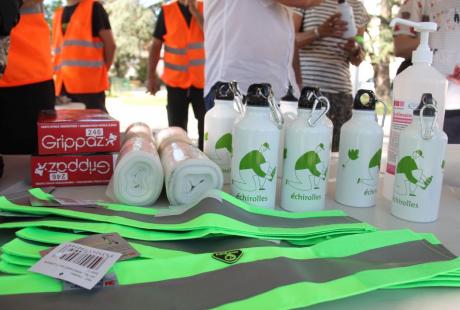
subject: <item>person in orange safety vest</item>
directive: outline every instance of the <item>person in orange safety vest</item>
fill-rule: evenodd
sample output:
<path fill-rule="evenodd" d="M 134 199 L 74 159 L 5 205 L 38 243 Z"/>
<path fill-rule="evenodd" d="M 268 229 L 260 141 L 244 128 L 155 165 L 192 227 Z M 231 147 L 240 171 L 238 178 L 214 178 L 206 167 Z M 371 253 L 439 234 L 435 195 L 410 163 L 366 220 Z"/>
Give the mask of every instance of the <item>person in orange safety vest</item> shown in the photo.
<path fill-rule="evenodd" d="M 113 62 L 116 47 L 108 16 L 101 3 L 94 0 L 68 0 L 66 6 L 60 8 L 55 12 L 53 22 L 53 37 L 52 41 L 53 51 L 53 60 L 56 88 L 56 95 L 69 97 L 72 101 L 84 103 L 87 108 L 95 108 L 106 110 L 105 103 L 105 90 L 109 88 L 108 72 Z"/>
<path fill-rule="evenodd" d="M 12 30 L 10 36 L 10 46 L 5 71 L 0 80 L 0 154 L 30 154 L 37 151 L 37 131 L 36 124 L 39 111 L 46 109 L 54 109 L 55 98 L 51 58 L 50 30 L 45 18 L 43 0 L 25 0 L 20 8 L 20 15 L 19 22 Z"/>
<path fill-rule="evenodd" d="M 203 149 L 203 138 L 205 109 L 203 96 L 204 80 L 204 64 L 205 60 L 204 49 L 203 18 L 203 2 L 194 0 L 177 0 L 163 5 L 158 17 L 152 45 L 150 49 L 147 89 L 153 96 L 160 88 L 161 81 L 156 72 L 160 57 L 162 47 L 164 47 L 164 55 L 163 59 L 164 69 L 161 79 L 167 88 L 167 109 L 169 126 L 178 126 L 187 130 L 189 104 L 191 103 L 195 117 L 198 121 L 199 147 Z"/>

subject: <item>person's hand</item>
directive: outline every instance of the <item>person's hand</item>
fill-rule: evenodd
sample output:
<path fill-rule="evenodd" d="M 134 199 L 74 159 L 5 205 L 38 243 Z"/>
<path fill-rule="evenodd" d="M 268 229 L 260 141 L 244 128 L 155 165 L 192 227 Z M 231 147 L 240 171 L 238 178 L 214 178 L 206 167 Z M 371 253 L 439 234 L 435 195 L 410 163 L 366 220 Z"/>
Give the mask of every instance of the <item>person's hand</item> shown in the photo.
<path fill-rule="evenodd" d="M 337 45 L 350 55 L 355 55 L 358 51 L 360 48 L 359 44 L 356 42 L 354 38 L 349 38 L 345 44 L 339 44 Z"/>
<path fill-rule="evenodd" d="M 343 33 L 348 30 L 347 29 L 347 23 L 341 19 L 341 15 L 340 13 L 336 13 L 328 18 L 322 25 L 318 27 L 318 33 L 320 37 L 342 37 Z"/>
<path fill-rule="evenodd" d="M 197 15 L 195 14 L 199 13 L 198 7 L 197 4 L 197 0 L 188 0 L 188 5 L 187 3 L 190 13 L 193 15 Z"/>
<path fill-rule="evenodd" d="M 156 74 L 154 75 L 149 77 L 146 83 L 147 91 L 149 93 L 153 95 L 155 95 L 160 89 L 161 85 L 161 81 L 157 75 Z"/>
<path fill-rule="evenodd" d="M 352 64 L 357 66 L 364 60 L 365 54 L 363 50 L 360 45 L 356 42 L 354 38 L 352 38 L 347 40 L 346 44 L 338 44 L 338 46 L 344 50 L 348 55 L 349 60 Z"/>
<path fill-rule="evenodd" d="M 312 7 L 320 5 L 325 0 L 302 0 L 299 6 L 299 7 L 303 9 L 307 9 Z"/>

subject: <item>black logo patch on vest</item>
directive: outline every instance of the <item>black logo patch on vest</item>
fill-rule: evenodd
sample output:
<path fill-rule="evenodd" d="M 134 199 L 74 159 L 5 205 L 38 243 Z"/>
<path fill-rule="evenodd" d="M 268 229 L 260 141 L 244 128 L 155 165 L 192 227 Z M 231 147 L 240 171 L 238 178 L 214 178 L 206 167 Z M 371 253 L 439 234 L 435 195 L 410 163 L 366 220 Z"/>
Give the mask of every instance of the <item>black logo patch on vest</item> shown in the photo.
<path fill-rule="evenodd" d="M 241 250 L 228 250 L 230 251 L 218 252 L 213 254 L 212 257 L 215 259 L 228 264 L 232 264 L 236 262 L 242 257 L 243 253 Z"/>

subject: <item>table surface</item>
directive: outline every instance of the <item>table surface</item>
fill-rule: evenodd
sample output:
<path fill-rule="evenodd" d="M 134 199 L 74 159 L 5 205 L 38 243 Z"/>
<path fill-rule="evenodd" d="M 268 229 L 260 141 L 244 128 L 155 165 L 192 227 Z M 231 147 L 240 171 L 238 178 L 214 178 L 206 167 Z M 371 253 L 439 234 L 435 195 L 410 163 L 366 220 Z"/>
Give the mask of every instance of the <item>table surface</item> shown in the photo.
<path fill-rule="evenodd" d="M 335 181 L 332 176 L 329 183 L 326 209 L 341 209 L 351 216 L 375 226 L 380 229 L 396 229 L 409 228 L 417 232 L 428 232 L 433 233 L 441 240 L 443 244 L 455 254 L 460 256 L 460 188 L 446 185 L 443 188 L 439 218 L 436 222 L 423 224 L 407 222 L 394 217 L 390 213 L 390 202 L 379 194 L 376 207 L 367 208 L 353 208 L 340 205 L 333 200 L 335 189 Z M 147 289 L 142 285 L 134 285 L 107 289 L 94 292 L 75 291 L 56 294 L 39 294 L 24 296 L 10 296 L 0 297 L 0 305 L 2 309 L 33 307 L 35 309 L 49 309 L 53 308 L 80 309 L 83 303 L 86 309 L 103 309 L 110 303 L 111 309 L 142 308 L 156 304 L 150 297 Z M 393 290 L 380 290 L 365 294 L 325 303 L 311 307 L 311 309 L 367 309 L 371 307 L 375 310 L 384 309 L 431 309 L 435 308 L 446 309 L 460 309 L 460 290 L 451 288 L 421 288 L 419 289 Z M 29 183 L 29 156 L 5 156 L 5 175 L 0 181 L 0 192 L 19 182 Z M 108 200 L 105 196 L 105 186 L 84 186 L 82 187 L 62 187 L 55 190 L 56 195 L 75 198 L 95 199 Z M 0 244 L 14 237 L 14 231 L 0 231 Z M 158 204 L 163 206 L 167 205 L 166 197 L 161 197 Z M 454 177 L 458 177 L 459 171 L 455 171 Z M 331 171 L 336 170 L 331 165 Z"/>

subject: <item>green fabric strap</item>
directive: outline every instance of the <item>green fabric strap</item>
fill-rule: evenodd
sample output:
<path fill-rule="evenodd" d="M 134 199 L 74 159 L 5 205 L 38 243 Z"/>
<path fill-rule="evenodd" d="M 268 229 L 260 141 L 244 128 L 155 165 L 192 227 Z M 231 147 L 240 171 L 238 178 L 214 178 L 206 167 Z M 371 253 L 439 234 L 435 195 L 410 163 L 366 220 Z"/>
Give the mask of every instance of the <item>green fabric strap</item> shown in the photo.
<path fill-rule="evenodd" d="M 158 213 L 157 209 L 142 207 L 125 205 L 113 203 L 101 202 L 96 202 L 97 205 L 104 207 L 111 210 L 118 211 L 131 211 L 140 214 L 150 215 L 154 215 Z M 53 202 L 55 197 L 54 195 L 46 192 L 39 188 L 34 188 L 29 190 L 29 193 L 36 198 L 40 200 Z"/>
<path fill-rule="evenodd" d="M 21 275 L 30 274 L 28 271 L 28 267 L 23 266 L 9 263 L 9 262 L 2 260 L 0 260 L 0 272 L 8 274 L 17 275 Z M 0 275 L 0 279 L 2 278 Z"/>
<path fill-rule="evenodd" d="M 145 258 L 159 259 L 173 257 L 195 253 L 210 253 L 224 251 L 239 248 L 247 248 L 258 247 L 271 248 L 275 246 L 286 247 L 290 245 L 284 243 L 276 244 L 272 242 L 246 238 L 238 238 L 220 237 L 174 242 L 149 242 L 139 243 L 130 241 L 130 245 L 140 253 L 140 257 Z M 16 238 L 2 246 L 1 250 L 9 255 L 26 258 L 30 267 L 41 257 L 39 253 L 51 247 L 64 242 L 74 241 L 84 237 L 87 235 L 76 234 L 65 232 L 58 232 L 49 230 L 34 228 L 27 228 L 15 233 L 22 239 Z M 32 242 L 21 240 L 23 239 L 30 240 Z M 16 262 L 9 261 L 11 264 Z M 41 244 L 36 243 L 41 241 Z"/>
<path fill-rule="evenodd" d="M 249 308 L 255 309 L 263 307 L 278 308 L 298 308 L 391 286 L 430 281 L 435 285 L 439 283 L 447 284 L 451 281 L 457 283 L 460 267 L 460 259 L 448 252 L 433 236 L 428 240 L 423 236 L 407 230 L 401 231 L 382 231 L 365 234 L 347 236 L 327 241 L 308 248 L 275 248 L 268 250 L 260 248 L 242 249 L 242 256 L 232 264 L 227 264 L 209 254 L 202 254 L 183 256 L 167 259 L 128 261 L 117 263 L 113 268 L 119 285 L 129 285 L 143 283 L 151 289 L 149 297 L 154 300 L 157 307 L 183 308 L 185 304 L 198 308 L 212 308 L 219 307 L 232 309 Z M 39 275 L 25 275 L 21 276 L 0 277 L 0 294 L 12 294 L 42 292 L 56 292 L 61 290 L 61 282 Z M 444 278 L 435 279 L 444 274 Z M 205 291 L 207 298 L 202 298 Z M 243 288 L 241 281 L 245 283 Z"/>
<path fill-rule="evenodd" d="M 161 231 L 167 234 L 175 233 L 186 234 L 192 231 L 207 231 L 213 234 L 222 234 L 260 238 L 304 241 L 313 238 L 321 238 L 327 235 L 339 235 L 360 233 L 376 230 L 373 226 L 358 221 L 347 216 L 342 211 L 325 211 L 297 214 L 280 211 L 266 210 L 262 211 L 245 205 L 236 205 L 224 199 L 220 200 L 208 197 L 195 206 L 178 215 L 160 216 L 153 216 L 133 211 L 133 207 L 128 211 L 121 211 L 111 210 L 101 207 L 61 207 L 57 208 L 47 207 L 34 207 L 17 205 L 9 201 L 4 197 L 0 197 L 0 210 L 12 212 L 47 216 L 51 215 L 110 224 L 139 229 Z M 0 223 L 0 228 L 20 227 L 20 222 Z M 47 220 L 42 219 L 30 222 L 30 226 L 46 225 L 45 223 L 33 224 Z M 132 238 L 145 240 L 145 238 Z"/>

